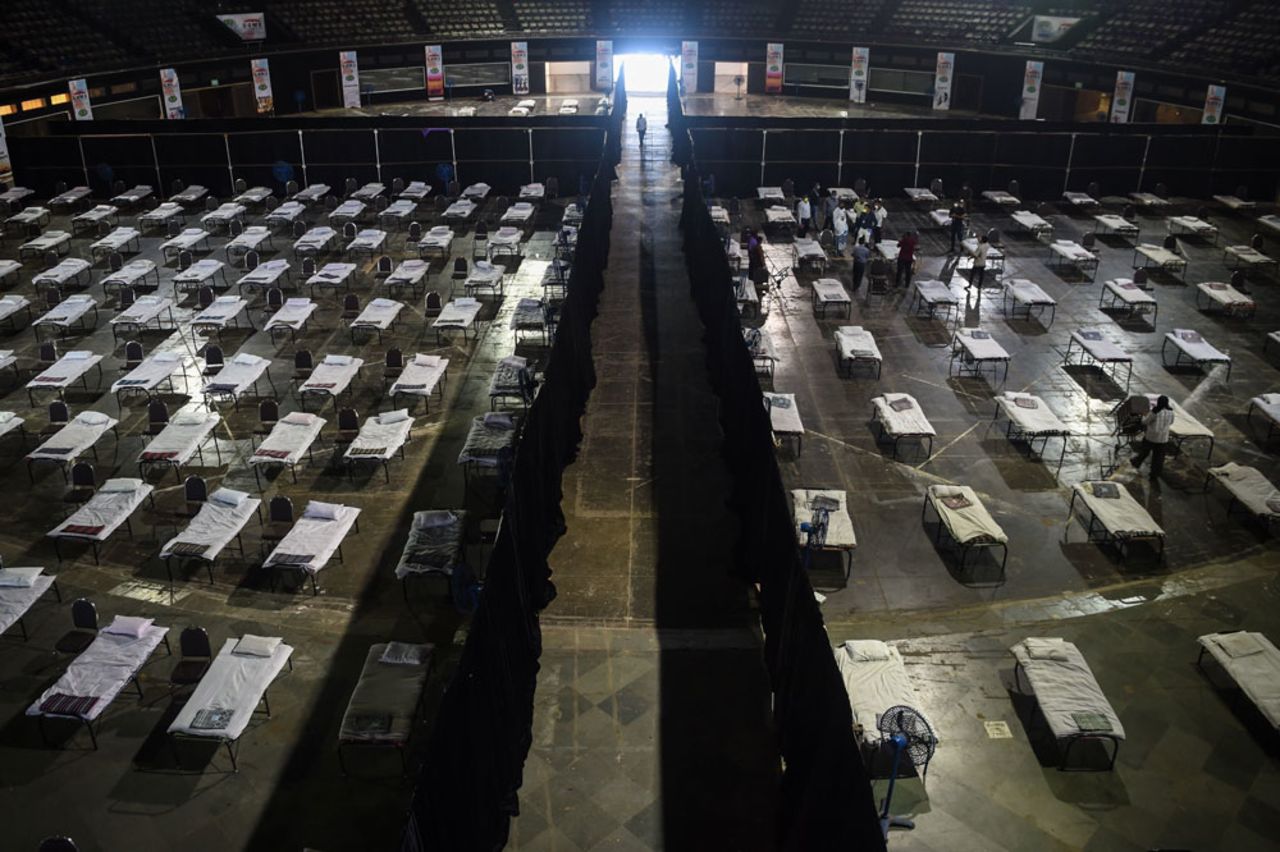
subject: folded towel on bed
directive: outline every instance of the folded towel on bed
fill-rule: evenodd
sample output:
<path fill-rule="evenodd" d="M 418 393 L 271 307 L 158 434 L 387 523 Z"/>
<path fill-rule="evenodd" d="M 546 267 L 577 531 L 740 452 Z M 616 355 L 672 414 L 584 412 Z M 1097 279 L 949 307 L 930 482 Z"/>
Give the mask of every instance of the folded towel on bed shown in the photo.
<path fill-rule="evenodd" d="M 1024 397 L 1018 397 L 1014 399 L 1014 404 L 1021 408 L 1030 409 L 1035 409 L 1039 407 L 1037 400 L 1032 398 Z"/>
<path fill-rule="evenodd" d="M 909 398 L 902 397 L 889 401 L 889 407 L 895 411 L 902 411 L 910 409 L 914 407 L 914 401 Z"/>
<path fill-rule="evenodd" d="M 1042 638 L 1030 637 L 1024 640 L 1024 646 L 1029 657 L 1033 659 L 1065 662 L 1069 659 L 1063 640 L 1059 638 Z"/>
<path fill-rule="evenodd" d="M 229 725 L 234 715 L 234 710 L 221 708 L 207 708 L 197 711 L 191 723 L 192 729 L 207 730 L 225 730 Z"/>
<path fill-rule="evenodd" d="M 188 556 L 195 557 L 203 555 L 209 549 L 208 545 L 191 542 L 176 542 L 168 547 L 168 554 L 175 556 L 184 557 Z"/>
<path fill-rule="evenodd" d="M 1118 499 L 1120 495 L 1119 489 L 1115 483 L 1105 482 L 1096 482 L 1092 484 L 1092 493 L 1094 497 L 1109 499 Z"/>
<path fill-rule="evenodd" d="M 1233 659 L 1250 656 L 1264 651 L 1265 647 L 1251 634 L 1243 632 L 1235 632 L 1237 633 L 1221 634 L 1216 639 L 1217 644 Z"/>
<path fill-rule="evenodd" d="M 65 526 L 62 530 L 63 534 L 94 536 L 100 533 L 105 528 L 101 525 L 84 525 L 75 524 Z"/>
<path fill-rule="evenodd" d="M 285 450 L 277 450 L 258 448 L 253 455 L 257 456 L 276 459 L 285 459 L 289 457 L 291 451 Z"/>
<path fill-rule="evenodd" d="M 1072 712 L 1071 717 L 1082 732 L 1111 732 L 1114 728 L 1106 714 L 1094 712 Z"/>
<path fill-rule="evenodd" d="M 47 698 L 39 707 L 42 713 L 85 717 L 98 701 L 98 697 L 69 695 L 64 693 L 55 693 Z"/>
<path fill-rule="evenodd" d="M 940 500 L 944 505 L 953 510 L 958 510 L 970 507 L 974 504 L 965 496 L 961 495 L 952 495 L 940 497 Z"/>

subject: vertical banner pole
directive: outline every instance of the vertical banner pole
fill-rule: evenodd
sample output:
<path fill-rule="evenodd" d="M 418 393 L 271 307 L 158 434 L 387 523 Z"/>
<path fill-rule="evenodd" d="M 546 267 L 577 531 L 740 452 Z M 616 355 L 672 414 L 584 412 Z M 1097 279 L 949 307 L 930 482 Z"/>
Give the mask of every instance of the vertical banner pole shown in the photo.
<path fill-rule="evenodd" d="M 380 152 L 380 139 L 379 130 L 375 128 L 373 132 L 375 147 L 375 161 L 377 178 L 378 182 L 383 182 L 382 175 L 382 168 Z"/>
<path fill-rule="evenodd" d="M 304 135 L 302 129 L 297 130 L 298 135 L 302 173 L 302 187 L 304 188 L 309 185 L 307 170 L 307 161 L 305 151 Z"/>
<path fill-rule="evenodd" d="M 768 130 L 762 130 L 762 144 L 760 170 L 760 185 L 764 185 L 765 181 L 765 171 L 767 156 L 767 140 Z"/>
<path fill-rule="evenodd" d="M 234 172 L 229 144 L 229 135 L 224 132 L 224 148 L 226 155 L 227 164 L 229 175 L 229 192 L 234 192 L 235 180 Z"/>
<path fill-rule="evenodd" d="M 917 131 L 917 146 L 915 156 L 915 168 L 913 182 L 913 186 L 919 186 L 920 162 L 922 147 L 922 143 L 923 131 Z"/>
<path fill-rule="evenodd" d="M 165 197 L 164 185 L 158 160 L 158 154 L 156 146 L 154 134 L 148 134 L 150 144 L 153 156 L 153 161 L 157 182 L 156 187 L 158 197 Z"/>
<path fill-rule="evenodd" d="M 1066 172 L 1064 180 L 1063 191 L 1065 193 L 1069 191 L 1071 171 L 1073 166 L 1074 150 L 1077 136 L 1076 132 L 1071 134 L 1068 159 L 1066 167 Z"/>
<path fill-rule="evenodd" d="M 1142 192 L 1143 183 L 1145 179 L 1145 170 L 1147 166 L 1148 156 L 1152 137 L 1147 134 L 1140 172 L 1139 181 L 1138 185 L 1135 190 L 1137 192 Z"/>
<path fill-rule="evenodd" d="M 839 151 L 837 165 L 837 185 L 843 185 L 842 176 L 843 158 L 843 154 L 845 135 L 845 130 L 842 128 L 839 132 Z"/>

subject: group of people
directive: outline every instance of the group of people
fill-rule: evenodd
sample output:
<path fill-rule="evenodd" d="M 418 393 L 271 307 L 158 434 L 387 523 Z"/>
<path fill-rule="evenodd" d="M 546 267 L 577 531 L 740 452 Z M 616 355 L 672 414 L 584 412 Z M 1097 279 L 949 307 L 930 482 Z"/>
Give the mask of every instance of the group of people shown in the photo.
<path fill-rule="evenodd" d="M 869 271 L 873 277 L 889 277 L 888 260 L 871 252 L 881 240 L 888 211 L 880 198 L 868 200 L 856 197 L 851 201 L 842 200 L 832 193 L 823 193 L 819 184 L 815 183 L 807 195 L 802 195 L 797 203 L 796 214 L 799 237 L 807 236 L 811 227 L 817 232 L 829 229 L 834 236 L 836 256 L 844 257 L 852 242 L 853 273 L 852 288 L 857 293 Z M 896 286 L 909 286 L 914 272 L 918 236 L 915 231 L 908 231 L 898 242 L 899 250 L 894 278 Z"/>

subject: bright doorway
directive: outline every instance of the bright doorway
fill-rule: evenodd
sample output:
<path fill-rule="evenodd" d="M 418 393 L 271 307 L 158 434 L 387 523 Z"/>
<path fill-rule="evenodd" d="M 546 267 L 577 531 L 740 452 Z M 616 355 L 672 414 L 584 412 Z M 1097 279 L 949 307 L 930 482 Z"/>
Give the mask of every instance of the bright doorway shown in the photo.
<path fill-rule="evenodd" d="M 615 57 L 615 81 L 622 68 L 626 68 L 626 87 L 628 94 L 645 94 L 666 93 L 668 77 L 673 58 L 664 54 L 622 54 Z M 678 78 L 680 70 L 676 62 L 676 72 Z"/>

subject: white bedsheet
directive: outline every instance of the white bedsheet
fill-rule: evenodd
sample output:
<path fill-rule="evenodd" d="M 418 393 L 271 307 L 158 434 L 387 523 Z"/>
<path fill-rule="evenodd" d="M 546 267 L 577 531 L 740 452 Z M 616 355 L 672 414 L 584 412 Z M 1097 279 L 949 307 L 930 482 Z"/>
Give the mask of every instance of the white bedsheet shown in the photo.
<path fill-rule="evenodd" d="M 399 393 L 422 396 L 429 396 L 446 373 L 450 360 L 435 355 L 417 354 L 405 364 L 405 367 L 389 390 L 392 395 Z"/>
<path fill-rule="evenodd" d="M 432 227 L 429 231 L 425 232 L 418 244 L 420 251 L 432 250 L 448 255 L 454 236 L 452 229 L 445 225 L 438 225 Z"/>
<path fill-rule="evenodd" d="M 1015 422 L 1022 432 L 1033 435 L 1064 434 L 1071 432 L 1041 397 L 1032 394 L 1013 391 L 1006 391 L 996 395 L 996 402 L 1009 419 Z M 1017 400 L 1022 400 L 1024 404 L 1019 404 Z"/>
<path fill-rule="evenodd" d="M 812 283 L 814 299 L 823 304 L 847 304 L 851 302 L 850 297 L 839 280 L 828 278 L 820 278 Z"/>
<path fill-rule="evenodd" d="M 140 258 L 135 258 L 124 264 L 122 268 L 101 279 L 101 283 L 105 289 L 109 287 L 121 287 L 132 286 L 156 271 L 156 264 L 151 260 Z M 144 296 L 139 298 L 135 305 L 147 298 L 158 298 L 153 296 L 149 297 Z M 121 314 L 112 320 L 113 324 L 120 321 Z M 157 274 L 157 286 L 160 281 Z"/>
<path fill-rule="evenodd" d="M 97 491 L 92 498 L 68 518 L 56 526 L 48 533 L 47 537 L 68 537 L 96 541 L 105 541 L 141 504 L 154 490 L 153 486 L 144 483 L 131 491 Z M 86 528 L 68 532 L 68 528 Z"/>
<path fill-rule="evenodd" d="M 363 229 L 358 232 L 353 240 L 347 245 L 346 250 L 350 252 L 360 251 L 369 252 L 375 252 L 381 249 L 387 238 L 387 233 L 379 229 Z"/>
<path fill-rule="evenodd" d="M 471 298 L 458 298 L 444 305 L 442 311 L 432 324 L 432 328 L 467 328 L 474 322 L 482 307 L 478 300 Z"/>
<path fill-rule="evenodd" d="M 1158 302 L 1153 294 L 1143 289 L 1130 279 L 1110 279 L 1104 282 L 1104 288 L 1122 301 L 1128 306 L 1147 305 L 1154 305 Z"/>
<path fill-rule="evenodd" d="M 1075 264 L 1092 262 L 1097 260 L 1097 255 L 1090 252 L 1082 246 L 1070 240 L 1055 240 L 1050 246 L 1051 250 L 1065 260 Z"/>
<path fill-rule="evenodd" d="M 162 559 L 170 557 L 175 546 L 181 544 L 205 546 L 205 550 L 197 557 L 209 561 L 216 559 L 223 549 L 233 541 L 250 519 L 256 516 L 262 501 L 258 498 L 246 497 L 235 507 L 212 500 L 207 500 L 184 530 L 165 543 L 159 554 Z M 183 554 L 183 558 L 191 558 L 194 554 Z"/>
<path fill-rule="evenodd" d="M 0 587 L 0 634 L 2 634 L 19 621 L 34 604 L 52 585 L 55 579 L 53 575 L 43 574 L 35 578 L 31 587 Z"/>
<path fill-rule="evenodd" d="M 290 423 L 286 417 L 278 421 L 267 437 L 248 460 L 249 464 L 295 464 L 299 461 L 319 435 L 327 420 L 304 412 L 295 412 L 287 417 L 307 420 L 305 425 Z"/>
<path fill-rule="evenodd" d="M 1231 360 L 1229 356 L 1217 349 L 1206 341 L 1198 332 L 1188 329 L 1175 329 L 1165 334 L 1165 339 L 1171 342 L 1188 357 L 1197 362 L 1227 362 Z"/>
<path fill-rule="evenodd" d="M 230 295 L 216 297 L 214 302 L 194 317 L 192 321 L 192 327 L 212 327 L 223 328 L 248 307 L 248 301 L 242 297 Z"/>
<path fill-rule="evenodd" d="M 1085 659 L 1073 643 L 1060 639 L 1058 647 L 1063 660 L 1035 658 L 1028 652 L 1028 640 L 1023 640 L 1011 649 L 1033 690 L 1041 711 L 1055 737 L 1060 739 L 1083 733 L 1072 714 L 1079 713 L 1100 714 L 1109 719 L 1111 730 L 1104 732 L 1121 740 L 1125 738 L 1123 727 L 1110 703 L 1103 693 Z"/>
<path fill-rule="evenodd" d="M 773 432 L 781 434 L 801 434 L 805 432 L 794 394 L 765 392 L 763 395 L 769 412 Z"/>
<path fill-rule="evenodd" d="M 327 358 L 315 366 L 310 376 L 298 387 L 301 393 L 324 393 L 336 397 L 346 390 L 350 383 L 357 375 L 364 362 L 362 358 L 351 358 L 349 363 L 332 363 Z"/>
<path fill-rule="evenodd" d="M 60 460 L 67 463 L 74 462 L 79 456 L 90 448 L 108 431 L 117 425 L 118 420 L 98 412 L 90 412 L 79 413 L 56 433 L 26 456 L 30 459 Z"/>
<path fill-rule="evenodd" d="M 985 507 L 975 491 L 968 486 L 938 485 L 930 485 L 927 490 L 929 499 L 953 539 L 962 544 L 981 539 L 992 539 L 998 542 L 1007 543 L 1007 536 Z M 950 508 L 943 500 L 952 497 L 967 499 L 971 505 L 960 508 Z"/>
<path fill-rule="evenodd" d="M 1241 292 L 1228 283 L 1222 282 L 1204 282 L 1197 285 L 1198 290 L 1225 310 L 1229 312 L 1245 311 L 1253 308 L 1256 304 L 1251 297 Z"/>
<path fill-rule="evenodd" d="M 1266 417 L 1278 426 L 1280 426 L 1280 393 L 1268 393 L 1251 398 L 1251 404 L 1261 411 Z"/>
<path fill-rule="evenodd" d="M 34 377 L 28 382 L 27 387 L 65 388 L 77 381 L 91 369 L 101 363 L 102 357 L 85 350 L 74 350 L 66 353 L 56 362 Z"/>
<path fill-rule="evenodd" d="M 1241 636 L 1242 633 L 1220 634 L 1209 634 L 1199 637 L 1198 641 L 1228 673 L 1245 694 L 1274 727 L 1280 728 L 1280 651 L 1263 633 L 1251 632 L 1242 635 L 1252 637 L 1262 650 L 1256 653 L 1233 657 L 1227 649 L 1231 641 L 1228 637 Z"/>
<path fill-rule="evenodd" d="M 320 252 L 327 248 L 332 241 L 337 238 L 337 233 L 334 229 L 327 226 L 318 226 L 310 229 L 301 237 L 295 240 L 293 247 L 295 253 L 310 252 Z"/>
<path fill-rule="evenodd" d="M 1118 490 L 1118 496 L 1113 498 L 1095 496 L 1093 489 L 1095 483 L 1086 481 L 1075 485 L 1073 489 L 1108 533 L 1117 538 L 1139 537 L 1156 535 L 1163 536 L 1163 531 L 1143 506 L 1137 502 L 1121 483 L 1113 483 Z"/>
<path fill-rule="evenodd" d="M 1081 329 L 1072 333 L 1071 337 L 1077 344 L 1081 346 L 1096 360 L 1102 362 L 1131 362 L 1133 358 L 1118 345 L 1105 337 L 1101 331 L 1096 329 Z"/>
<path fill-rule="evenodd" d="M 954 305 L 958 304 L 958 298 L 945 283 L 936 279 L 926 279 L 924 280 L 917 280 L 914 284 L 915 289 L 921 300 L 926 304 L 932 306 L 942 304 Z"/>
<path fill-rule="evenodd" d="M 833 650 L 849 700 L 855 728 L 863 742 L 874 743 L 881 739 L 877 724 L 883 712 L 895 706 L 906 706 L 919 709 L 920 702 L 907 674 L 900 652 L 894 647 L 877 640 L 849 640 Z"/>
<path fill-rule="evenodd" d="M 340 509 L 338 518 L 333 520 L 312 517 L 305 511 L 268 557 L 264 566 L 285 566 L 315 574 L 324 568 L 355 523 L 361 511 L 358 507 L 344 506 Z M 298 557 L 306 557 L 304 561 Z"/>
<path fill-rule="evenodd" d="M 1178 403 L 1170 399 L 1170 407 L 1174 414 L 1174 421 L 1169 433 L 1176 438 L 1204 437 L 1212 438 L 1215 433 L 1191 415 Z M 1156 404 L 1159 394 L 1150 393 L 1145 394 L 1152 408 Z"/>
<path fill-rule="evenodd" d="M 90 294 L 75 294 L 68 297 L 44 314 L 35 320 L 34 325 L 64 328 L 78 322 L 86 315 L 97 307 L 97 302 Z"/>
<path fill-rule="evenodd" d="M 1027 279 L 1020 278 L 1004 279 L 1004 291 L 1011 296 L 1016 303 L 1026 306 L 1055 305 L 1056 301 L 1035 283 Z"/>
<path fill-rule="evenodd" d="M 415 286 L 422 282 L 429 270 L 429 264 L 425 261 L 418 259 L 409 259 L 401 262 L 385 280 L 384 283 L 389 286 L 398 285 L 404 285 Z"/>
<path fill-rule="evenodd" d="M 872 332 L 860 326 L 843 326 L 836 329 L 835 336 L 841 359 L 873 359 L 877 361 L 883 360 Z"/>
<path fill-rule="evenodd" d="M 872 399 L 875 420 L 883 425 L 887 433 L 893 436 L 910 435 L 937 435 L 915 398 L 907 394 L 897 393 L 887 393 Z M 895 410 L 891 405 L 903 400 L 911 402 L 911 406 L 902 410 Z"/>
<path fill-rule="evenodd" d="M 41 712 L 40 706 L 48 698 L 58 693 L 83 697 L 95 697 L 99 700 L 80 718 L 92 721 L 98 718 L 147 661 L 153 652 L 164 640 L 169 628 L 153 624 L 145 630 L 140 638 L 100 631 L 89 647 L 72 661 L 65 672 L 27 708 L 26 716 L 46 715 Z"/>
<path fill-rule="evenodd" d="M 1280 491 L 1256 468 L 1229 462 L 1222 466 L 1210 468 L 1208 472 L 1253 514 L 1268 519 L 1280 519 Z"/>
<path fill-rule="evenodd" d="M 815 509 L 815 502 L 833 502 L 839 504 L 834 508 L 829 508 L 827 520 L 828 526 L 823 546 L 827 548 L 840 549 L 851 549 L 857 546 L 856 536 L 852 520 L 848 512 L 847 491 L 835 489 L 793 489 L 791 493 L 793 501 L 793 517 L 798 542 L 802 547 L 806 545 L 809 535 L 801 529 L 801 524 L 806 524 L 812 521 Z"/>
<path fill-rule="evenodd" d="M 981 329 L 964 328 L 956 330 L 953 343 L 961 347 L 972 360 L 990 360 L 1005 361 L 1010 360 L 1010 355 L 989 333 Z"/>
<path fill-rule="evenodd" d="M 111 393 L 117 393 L 123 390 L 138 389 L 149 391 L 183 368 L 183 356 L 176 352 L 159 352 L 148 357 L 126 375 L 112 384 Z"/>
<path fill-rule="evenodd" d="M 165 462 L 178 465 L 186 464 L 221 421 L 220 415 L 213 412 L 191 416 L 180 414 L 175 416 L 147 445 L 138 457 L 139 462 Z"/>
<path fill-rule="evenodd" d="M 380 330 L 385 330 L 389 328 L 406 305 L 398 301 L 382 298 L 375 298 L 368 303 L 357 318 L 351 321 L 350 328 L 372 328 Z"/>
<path fill-rule="evenodd" d="M 227 639 L 205 674 L 167 730 L 170 735 L 175 733 L 195 737 L 206 737 L 230 741 L 236 741 L 247 727 L 266 690 L 283 669 L 294 649 L 281 642 L 270 657 L 233 654 L 239 638 Z M 215 730 L 193 727 L 196 714 L 206 709 L 224 709 L 234 711 L 226 727 Z"/>
<path fill-rule="evenodd" d="M 308 298 L 302 297 L 288 298 L 282 307 L 274 313 L 265 325 L 263 329 L 269 331 L 274 328 L 289 328 L 295 330 L 300 329 L 317 309 L 317 305 Z"/>
<path fill-rule="evenodd" d="M 411 418 L 392 423 L 383 423 L 378 414 L 366 420 L 344 454 L 344 458 L 359 460 L 388 460 L 395 455 L 408 439 L 415 421 Z"/>

